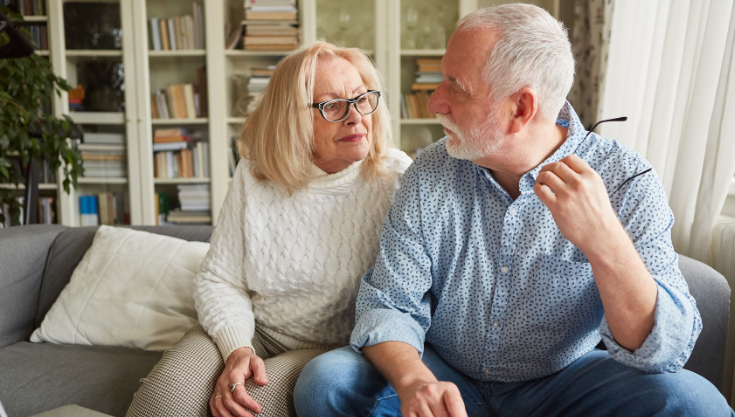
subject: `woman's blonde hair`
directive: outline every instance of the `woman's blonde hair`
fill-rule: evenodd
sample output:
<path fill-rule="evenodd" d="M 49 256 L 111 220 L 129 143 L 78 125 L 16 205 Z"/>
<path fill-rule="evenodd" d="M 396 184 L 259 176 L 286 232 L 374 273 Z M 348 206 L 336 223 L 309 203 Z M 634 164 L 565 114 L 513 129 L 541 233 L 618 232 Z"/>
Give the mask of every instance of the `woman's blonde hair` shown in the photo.
<path fill-rule="evenodd" d="M 254 176 L 259 179 L 267 179 L 283 186 L 290 194 L 293 190 L 303 189 L 308 185 L 314 145 L 313 117 L 312 106 L 317 59 L 338 57 L 346 59 L 356 68 L 367 90 L 381 90 L 381 76 L 366 55 L 357 48 L 341 48 L 325 42 L 316 42 L 307 46 L 303 46 L 283 58 L 276 67 L 262 98 L 245 122 L 240 137 L 240 154 L 252 162 Z M 384 163 L 392 142 L 392 135 L 390 127 L 390 115 L 385 105 L 380 105 L 372 117 L 371 145 L 367 156 L 362 164 L 361 175 L 365 178 L 381 176 L 385 173 Z"/>

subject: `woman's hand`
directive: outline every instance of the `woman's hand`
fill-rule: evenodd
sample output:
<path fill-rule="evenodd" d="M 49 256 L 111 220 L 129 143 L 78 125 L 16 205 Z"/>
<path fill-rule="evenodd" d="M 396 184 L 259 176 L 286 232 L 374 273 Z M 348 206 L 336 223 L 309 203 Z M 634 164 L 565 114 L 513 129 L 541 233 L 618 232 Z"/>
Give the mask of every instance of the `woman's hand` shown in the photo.
<path fill-rule="evenodd" d="M 266 385 L 268 381 L 263 360 L 259 357 L 249 348 L 244 347 L 237 349 L 231 353 L 227 360 L 225 368 L 217 382 L 210 401 L 211 410 L 214 417 L 253 417 L 248 409 L 260 414 L 262 407 L 247 392 L 244 385 L 244 381 L 251 377 L 255 383 L 262 386 Z M 234 391 L 231 391 L 231 384 L 236 384 Z"/>

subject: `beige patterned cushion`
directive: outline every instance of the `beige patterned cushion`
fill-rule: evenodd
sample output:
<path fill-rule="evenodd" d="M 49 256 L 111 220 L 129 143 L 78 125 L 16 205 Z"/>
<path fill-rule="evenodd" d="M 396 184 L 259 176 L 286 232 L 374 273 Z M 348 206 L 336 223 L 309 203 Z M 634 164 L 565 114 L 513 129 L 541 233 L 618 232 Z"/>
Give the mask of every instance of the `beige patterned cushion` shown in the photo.
<path fill-rule="evenodd" d="M 183 416 L 210 416 L 208 402 L 216 382 L 224 368 L 224 363 L 215 344 L 201 327 L 197 326 L 189 330 L 186 334 L 172 349 L 165 352 L 162 358 L 145 379 L 141 379 L 141 387 L 136 393 L 126 417 Z M 261 387 L 249 380 L 244 383 L 250 396 L 264 407 L 258 416 L 279 417 L 296 416 L 293 404 L 293 390 L 301 370 L 311 359 L 326 351 L 317 349 L 289 351 L 286 347 L 256 329 L 252 344 L 256 352 L 264 361 L 269 381 L 268 385 Z"/>

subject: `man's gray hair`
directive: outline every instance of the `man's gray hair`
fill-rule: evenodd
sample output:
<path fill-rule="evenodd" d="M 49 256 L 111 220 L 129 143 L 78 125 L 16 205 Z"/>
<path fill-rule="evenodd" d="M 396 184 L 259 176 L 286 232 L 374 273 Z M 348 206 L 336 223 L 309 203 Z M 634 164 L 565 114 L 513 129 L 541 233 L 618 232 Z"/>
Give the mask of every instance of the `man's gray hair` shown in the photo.
<path fill-rule="evenodd" d="M 486 62 L 483 74 L 483 79 L 491 85 L 493 100 L 498 101 L 515 93 L 525 87 L 531 87 L 539 96 L 539 112 L 546 117 L 555 118 L 562 107 L 573 83 L 575 64 L 566 28 L 542 8 L 527 4 L 509 4 L 481 9 L 462 18 L 457 25 L 457 30 L 489 29 L 497 33 L 498 39 Z"/>

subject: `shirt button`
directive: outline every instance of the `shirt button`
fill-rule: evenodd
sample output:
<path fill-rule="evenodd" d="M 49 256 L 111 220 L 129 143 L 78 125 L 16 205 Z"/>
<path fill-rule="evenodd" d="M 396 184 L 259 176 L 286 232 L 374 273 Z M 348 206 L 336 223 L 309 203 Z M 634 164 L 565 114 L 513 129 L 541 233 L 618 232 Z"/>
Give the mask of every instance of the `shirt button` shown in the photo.
<path fill-rule="evenodd" d="M 489 374 L 490 371 L 489 368 L 485 368 L 484 371 L 485 374 Z"/>
<path fill-rule="evenodd" d="M 507 273 L 509 270 L 508 266 L 502 266 L 501 270 L 502 272 L 503 273 Z"/>
<path fill-rule="evenodd" d="M 509 212 L 510 212 L 511 215 L 515 215 L 517 211 L 516 210 L 515 208 L 510 208 Z"/>
<path fill-rule="evenodd" d="M 495 328 L 499 327 L 499 325 L 498 321 L 494 321 L 492 324 L 493 327 Z"/>

